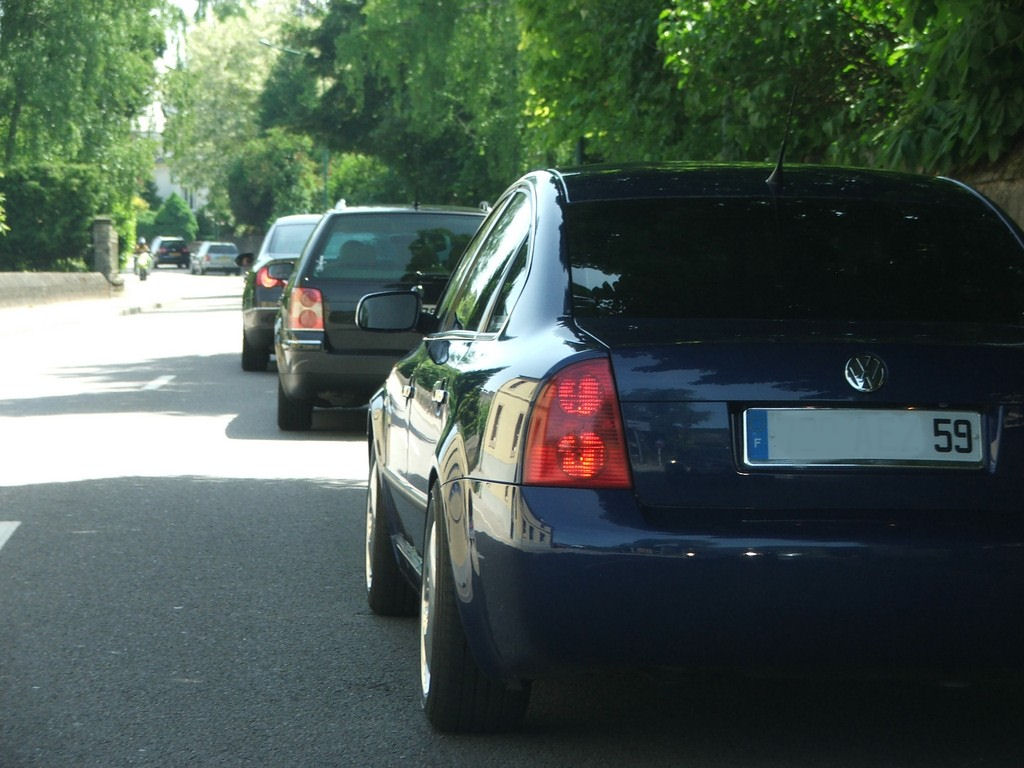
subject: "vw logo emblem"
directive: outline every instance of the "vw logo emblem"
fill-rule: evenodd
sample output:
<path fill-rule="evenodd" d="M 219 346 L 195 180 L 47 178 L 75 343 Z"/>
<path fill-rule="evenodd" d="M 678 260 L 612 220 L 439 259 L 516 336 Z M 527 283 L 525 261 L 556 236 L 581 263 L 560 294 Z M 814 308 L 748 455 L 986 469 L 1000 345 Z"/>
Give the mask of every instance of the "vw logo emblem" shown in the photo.
<path fill-rule="evenodd" d="M 871 354 L 859 354 L 849 359 L 845 366 L 845 379 L 855 390 L 866 393 L 877 391 L 885 383 L 887 375 L 885 365 L 881 359 Z"/>

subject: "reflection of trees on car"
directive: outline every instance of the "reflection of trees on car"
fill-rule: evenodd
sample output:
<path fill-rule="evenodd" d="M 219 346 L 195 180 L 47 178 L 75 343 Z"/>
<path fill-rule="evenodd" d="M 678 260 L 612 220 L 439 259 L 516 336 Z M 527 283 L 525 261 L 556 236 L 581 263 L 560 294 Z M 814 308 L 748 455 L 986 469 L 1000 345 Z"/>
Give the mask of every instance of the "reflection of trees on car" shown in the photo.
<path fill-rule="evenodd" d="M 406 266 L 406 273 L 403 280 L 414 280 L 417 276 L 436 275 L 447 277 L 454 268 L 470 239 L 470 235 L 456 235 L 444 228 L 418 230 L 415 239 L 407 246 L 411 256 Z"/>

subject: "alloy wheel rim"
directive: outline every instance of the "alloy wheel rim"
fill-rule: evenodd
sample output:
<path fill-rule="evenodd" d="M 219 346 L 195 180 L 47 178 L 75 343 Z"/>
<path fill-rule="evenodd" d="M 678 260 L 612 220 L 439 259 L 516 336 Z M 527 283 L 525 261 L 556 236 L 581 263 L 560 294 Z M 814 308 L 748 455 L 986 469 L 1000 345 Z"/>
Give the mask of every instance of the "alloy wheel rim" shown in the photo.
<path fill-rule="evenodd" d="M 430 657 L 432 646 L 433 624 L 433 613 L 431 609 L 432 596 L 436 586 L 435 574 L 436 570 L 436 522 L 432 522 L 429 531 L 423 566 L 421 594 L 420 627 L 420 668 L 422 696 L 425 703 L 430 690 L 431 677 L 430 664 Z"/>
<path fill-rule="evenodd" d="M 375 532 L 375 515 L 377 491 L 377 473 L 376 466 L 372 466 L 370 473 L 367 494 L 365 531 L 365 579 L 367 592 L 371 591 L 373 578 L 372 554 Z"/>

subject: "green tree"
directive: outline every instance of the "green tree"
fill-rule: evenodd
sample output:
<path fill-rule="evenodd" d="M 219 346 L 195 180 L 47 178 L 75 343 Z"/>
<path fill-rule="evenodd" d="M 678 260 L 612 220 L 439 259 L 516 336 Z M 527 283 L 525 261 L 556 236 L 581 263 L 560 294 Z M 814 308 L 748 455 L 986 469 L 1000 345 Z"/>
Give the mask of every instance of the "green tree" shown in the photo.
<path fill-rule="evenodd" d="M 395 203 L 410 199 L 410 193 L 397 173 L 378 158 L 349 153 L 345 153 L 333 158 L 330 179 L 330 198 L 333 203 L 342 198 L 351 204 Z"/>
<path fill-rule="evenodd" d="M 1006 154 L 1024 134 L 1024 6 L 1017 0 L 904 0 L 907 11 L 901 30 L 906 40 L 892 57 L 903 84 L 895 119 L 883 134 L 886 160 L 895 165 L 928 171 L 962 169 L 980 163 L 993 163 Z"/>
<path fill-rule="evenodd" d="M 182 237 L 188 241 L 194 240 L 198 231 L 198 224 L 195 216 L 185 200 L 175 192 L 171 194 L 157 212 L 153 222 L 158 234 L 178 236 Z"/>
<path fill-rule="evenodd" d="M 481 3 L 475 0 L 453 0 L 443 3 L 411 3 L 400 0 L 333 2 L 314 28 L 291 31 L 287 45 L 301 56 L 280 58 L 265 95 L 262 113 L 268 124 L 284 124 L 311 134 L 334 151 L 376 157 L 395 172 L 413 198 L 435 202 L 472 202 L 496 194 L 521 167 L 522 102 L 516 70 L 517 31 L 512 0 Z M 310 108 L 311 92 L 296 87 L 304 70 L 319 94 Z"/>
<path fill-rule="evenodd" d="M 35 0 L 31 2 L 4 0 L 0 3 L 0 138 L 5 165 L 54 159 L 91 162 L 104 157 L 111 147 L 127 141 L 132 121 L 150 101 L 155 77 L 153 63 L 163 50 L 167 5 L 165 0 Z"/>
<path fill-rule="evenodd" d="M 1024 135 L 1024 10 L 1018 0 L 905 0 L 897 4 L 880 0 L 766 0 L 756 3 L 737 3 L 727 0 L 674 0 L 662 16 L 659 40 L 668 68 L 678 79 L 685 128 L 678 148 L 683 156 L 728 159 L 768 159 L 779 143 L 788 100 L 795 95 L 792 120 L 792 156 L 805 160 L 846 162 L 952 174 L 1005 155 Z"/>
<path fill-rule="evenodd" d="M 564 163 L 576 161 L 664 159 L 681 142 L 683 106 L 674 75 L 666 71 L 657 45 L 659 17 L 668 0 L 618 0 L 615 4 L 598 0 L 567 0 L 555 4 L 544 0 L 517 0 L 521 31 L 520 56 L 528 129 L 525 135 L 527 150 L 534 163 Z"/>
<path fill-rule="evenodd" d="M 238 222 L 256 230 L 263 230 L 278 216 L 307 212 L 317 207 L 321 181 L 319 177 L 311 139 L 289 133 L 283 129 L 277 128 L 268 132 L 266 136 L 250 140 L 235 156 L 228 173 L 228 190 L 232 212 Z"/>
<path fill-rule="evenodd" d="M 210 16 L 190 30 L 187 42 L 185 59 L 167 75 L 163 84 L 163 99 L 168 117 L 164 132 L 164 141 L 173 173 L 190 186 L 206 190 L 213 210 L 224 212 L 233 210 L 228 197 L 229 175 L 244 147 L 261 135 L 258 114 L 259 98 L 272 63 L 279 53 L 258 43 L 262 39 L 276 39 L 281 23 L 293 5 L 289 0 L 270 0 L 249 4 L 243 13 L 232 5 L 231 13 Z"/>
<path fill-rule="evenodd" d="M 163 50 L 165 26 L 173 16 L 164 0 L 0 0 L 0 166 L 42 185 L 53 184 L 39 194 L 58 195 L 65 181 L 81 177 L 80 164 L 92 166 L 97 172 L 91 214 L 113 214 L 119 232 L 126 237 L 135 229 L 131 199 L 139 180 L 151 172 L 155 146 L 133 134 L 133 122 L 150 102 L 156 77 L 154 62 Z M 35 245 L 22 243 L 39 254 L 52 253 L 44 232 L 18 234 L 36 238 Z M 51 257 L 66 265 L 75 262 L 76 255 L 68 249 Z"/>
<path fill-rule="evenodd" d="M 0 193 L 7 198 L 7 220 L 10 227 L 9 233 L 0 239 L 0 271 L 85 271 L 90 245 L 92 220 L 103 205 L 105 193 L 101 170 L 93 164 L 41 163 L 29 166 L 19 166 L 8 170 L 0 181 Z"/>
<path fill-rule="evenodd" d="M 666 67 L 678 78 L 680 135 L 679 154 L 697 159 L 764 160 L 775 158 L 785 132 L 790 103 L 791 157 L 810 161 L 871 162 L 876 151 L 875 140 L 880 127 L 891 121 L 900 90 L 900 79 L 887 62 L 899 41 L 895 30 L 902 19 L 891 3 L 879 0 L 769 0 L 753 4 L 724 1 L 673 0 L 671 9 L 662 14 L 659 44 L 666 57 Z"/>

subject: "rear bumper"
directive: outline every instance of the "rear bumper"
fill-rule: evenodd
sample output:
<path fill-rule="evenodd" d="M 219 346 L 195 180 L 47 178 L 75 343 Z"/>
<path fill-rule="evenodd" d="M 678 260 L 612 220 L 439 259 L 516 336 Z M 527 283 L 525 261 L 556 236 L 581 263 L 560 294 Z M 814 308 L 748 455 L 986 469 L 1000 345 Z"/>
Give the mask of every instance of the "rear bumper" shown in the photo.
<path fill-rule="evenodd" d="M 208 262 L 200 262 L 199 265 L 202 270 L 207 271 L 220 271 L 230 273 L 235 273 L 239 272 L 239 268 L 235 263 L 232 257 L 229 259 L 219 259 Z"/>
<path fill-rule="evenodd" d="M 953 525 L 911 530 L 881 522 L 706 524 L 687 532 L 663 532 L 646 525 L 629 492 L 573 491 L 467 483 L 471 514 L 448 521 L 463 618 L 475 656 L 486 671 L 501 678 L 536 678 L 564 669 L 620 667 L 737 668 L 892 672 L 1021 669 L 1024 638 L 1024 537 L 1019 529 L 1010 534 Z"/>
<path fill-rule="evenodd" d="M 163 257 L 155 256 L 153 258 L 153 266 L 157 266 L 171 264 L 181 267 L 189 267 L 191 262 L 189 256 L 172 255 Z"/>
<path fill-rule="evenodd" d="M 371 395 L 379 388 L 396 360 L 396 355 L 347 354 L 327 351 L 319 345 L 307 342 L 303 344 L 291 340 L 283 343 L 279 337 L 275 343 L 279 377 L 282 387 L 289 398 L 309 401 L 322 406 L 361 406 L 367 404 Z"/>

